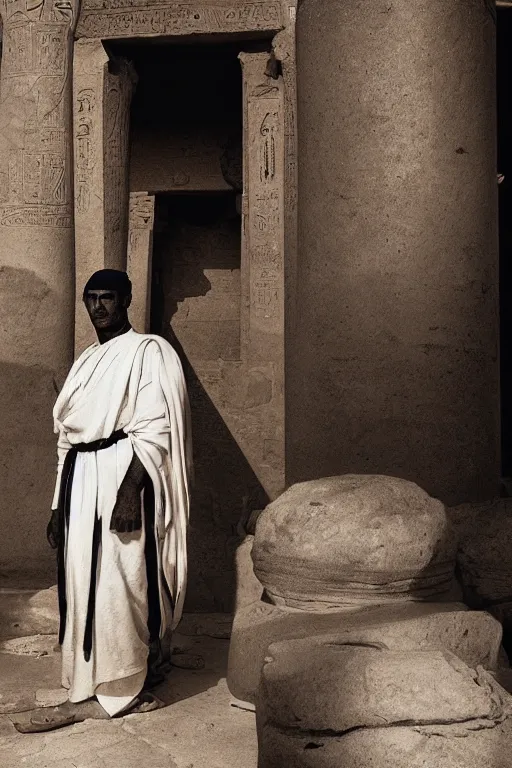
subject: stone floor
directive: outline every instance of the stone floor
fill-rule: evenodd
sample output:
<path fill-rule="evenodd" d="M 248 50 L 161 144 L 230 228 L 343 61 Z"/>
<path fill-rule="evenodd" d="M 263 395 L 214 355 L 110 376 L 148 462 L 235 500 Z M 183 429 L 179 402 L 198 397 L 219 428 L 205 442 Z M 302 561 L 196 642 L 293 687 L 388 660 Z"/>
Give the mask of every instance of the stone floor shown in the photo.
<path fill-rule="evenodd" d="M 255 768 L 257 764 L 257 749 L 254 713 L 235 705 L 226 685 L 226 672 L 230 619 L 223 615 L 186 615 L 173 642 L 179 650 L 202 655 L 206 666 L 201 670 L 186 670 L 173 667 L 167 681 L 155 691 L 167 706 L 157 711 L 106 721 L 90 721 L 46 734 L 22 735 L 15 730 L 12 721 L 20 713 L 33 707 L 56 703 L 62 696 L 60 686 L 60 655 L 55 649 L 56 639 L 55 596 L 50 590 L 40 593 L 3 590 L 0 594 L 0 767 L 6 768 L 156 768 Z"/>

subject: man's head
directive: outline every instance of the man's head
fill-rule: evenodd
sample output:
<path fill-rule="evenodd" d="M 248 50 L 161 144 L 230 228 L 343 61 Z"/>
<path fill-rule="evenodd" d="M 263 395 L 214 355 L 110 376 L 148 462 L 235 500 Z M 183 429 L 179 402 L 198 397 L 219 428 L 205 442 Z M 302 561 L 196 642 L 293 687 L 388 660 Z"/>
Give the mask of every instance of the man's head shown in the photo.
<path fill-rule="evenodd" d="M 131 283 L 126 272 L 109 269 L 104 269 L 94 273 L 86 283 L 83 293 L 83 299 L 90 318 L 97 332 L 103 332 L 114 333 L 122 329 L 128 322 L 127 310 L 130 305 L 132 289 Z"/>

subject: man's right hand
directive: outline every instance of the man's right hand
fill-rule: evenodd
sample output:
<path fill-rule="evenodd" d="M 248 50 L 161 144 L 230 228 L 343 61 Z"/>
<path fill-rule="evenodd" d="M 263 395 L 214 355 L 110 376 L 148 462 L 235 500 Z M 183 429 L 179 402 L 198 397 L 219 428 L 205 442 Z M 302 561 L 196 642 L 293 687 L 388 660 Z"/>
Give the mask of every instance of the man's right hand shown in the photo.
<path fill-rule="evenodd" d="M 47 539 L 52 549 L 57 549 L 59 542 L 59 529 L 58 510 L 53 510 L 50 520 L 47 526 L 47 532 L 46 530 Z"/>

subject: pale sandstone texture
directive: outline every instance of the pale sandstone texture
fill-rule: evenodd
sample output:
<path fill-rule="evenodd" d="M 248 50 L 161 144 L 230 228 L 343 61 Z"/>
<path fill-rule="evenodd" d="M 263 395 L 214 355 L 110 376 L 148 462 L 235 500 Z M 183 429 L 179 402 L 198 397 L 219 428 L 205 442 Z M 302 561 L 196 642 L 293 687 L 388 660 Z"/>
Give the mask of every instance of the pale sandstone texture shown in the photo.
<path fill-rule="evenodd" d="M 443 504 L 411 482 L 389 476 L 349 474 L 300 483 L 293 486 L 267 507 L 258 519 L 252 554 L 255 573 L 273 603 L 310 611 L 418 600 L 433 600 L 445 597 L 453 587 L 456 541 Z"/>
<path fill-rule="evenodd" d="M 250 605 L 261 599 L 263 591 L 263 587 L 254 572 L 251 554 L 254 540 L 254 536 L 248 534 L 238 547 L 235 554 L 236 578 L 235 613 L 246 606 Z"/>
<path fill-rule="evenodd" d="M 493 671 L 497 670 L 502 631 L 499 622 L 486 612 L 469 611 L 463 604 L 453 603 L 412 604 L 375 607 L 359 611 L 323 614 L 299 612 L 286 612 L 277 607 L 257 601 L 242 608 L 236 613 L 230 644 L 228 672 L 228 684 L 233 695 L 242 700 L 254 702 L 262 670 L 269 646 L 274 642 L 317 636 L 317 640 L 349 643 L 385 643 L 390 649 L 408 651 L 432 649 L 451 651 L 471 667 L 480 666 Z"/>
<path fill-rule="evenodd" d="M 376 3 L 357 0 L 303 0 L 297 6 L 298 252 L 291 302 L 297 307 L 295 322 L 287 324 L 287 458 L 288 483 L 345 472 L 393 474 L 413 480 L 447 504 L 492 499 L 499 489 L 499 345 L 496 150 L 496 28 L 494 3 L 475 0 Z"/>
<path fill-rule="evenodd" d="M 487 610 L 502 622 L 507 640 L 507 650 L 511 650 L 509 635 L 512 631 L 512 499 L 500 499 L 486 504 L 474 505 L 467 504 L 450 509 L 449 514 L 457 530 L 459 543 L 457 557 L 459 573 L 463 586 L 465 602 L 472 607 Z"/>
<path fill-rule="evenodd" d="M 316 635 L 336 636 L 345 642 L 383 642 L 396 650 L 445 649 L 454 653 L 470 666 L 480 665 L 496 672 L 502 633 L 500 624 L 486 612 L 470 612 L 458 599 L 453 579 L 456 538 L 442 505 L 412 483 L 392 477 L 346 475 L 294 485 L 259 515 L 254 539 L 247 537 L 237 552 L 237 606 L 230 646 L 228 681 L 232 694 L 241 700 L 254 702 L 267 650 L 272 642 Z M 259 600 L 260 582 L 267 593 Z"/>
<path fill-rule="evenodd" d="M 259 768 L 275 768 L 285 765 L 289 768 L 370 768 L 438 768 L 466 768 L 474 759 L 478 765 L 507 765 L 496 761 L 504 750 L 512 748 L 512 733 L 509 719 L 512 714 L 512 697 L 496 683 L 492 676 L 480 667 L 473 670 L 448 651 L 391 651 L 380 645 L 348 645 L 316 638 L 307 640 L 278 643 L 269 648 L 269 659 L 264 668 L 258 697 L 257 716 L 259 747 Z"/>

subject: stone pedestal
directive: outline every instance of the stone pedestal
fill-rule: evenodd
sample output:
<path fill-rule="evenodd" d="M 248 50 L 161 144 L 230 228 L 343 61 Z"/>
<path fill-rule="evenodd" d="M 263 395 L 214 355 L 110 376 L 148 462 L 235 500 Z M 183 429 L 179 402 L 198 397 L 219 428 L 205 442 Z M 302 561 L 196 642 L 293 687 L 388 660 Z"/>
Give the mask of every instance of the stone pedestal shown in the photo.
<path fill-rule="evenodd" d="M 296 323 L 287 340 L 287 482 L 349 472 L 393 474 L 413 480 L 448 504 L 493 498 L 498 491 L 499 465 L 498 302 L 495 63 L 495 25 L 489 5 L 478 0 L 463 0 L 448 7 L 442 0 L 419 4 L 325 0 L 303 0 L 297 11 L 299 250 L 296 289 Z"/>
<path fill-rule="evenodd" d="M 258 747 L 258 768 L 399 768 L 466 768 L 471 765 L 491 765 L 497 768 L 507 768 L 512 744 L 512 697 L 484 670 L 471 668 L 448 651 L 394 651 L 375 645 L 345 644 L 314 638 L 310 640 L 276 644 L 269 649 L 269 657 L 263 671 L 257 707 Z"/>
<path fill-rule="evenodd" d="M 3 572 L 22 564 L 26 574 L 54 565 L 45 538 L 56 468 L 56 451 L 52 425 L 52 406 L 72 359 L 74 300 L 73 247 L 73 201 L 71 165 L 71 52 L 78 5 L 75 0 L 65 3 L 44 0 L 37 4 L 0 2 L 3 31 L 2 60 L 0 88 L 0 430 L 0 485 L 2 492 L 0 523 L 3 533 L 0 543 L 0 565 Z"/>
<path fill-rule="evenodd" d="M 150 319 L 152 272 L 153 231 L 154 221 L 155 197 L 142 192 L 131 192 L 129 200 L 129 222 L 127 264 L 127 271 L 132 283 L 132 303 L 130 307 L 130 321 L 135 330 L 141 333 L 150 333 Z"/>
<path fill-rule="evenodd" d="M 384 643 L 388 648 L 404 651 L 423 649 L 449 650 L 471 666 L 481 665 L 488 670 L 497 671 L 499 667 L 499 658 L 502 630 L 498 621 L 485 611 L 470 611 L 461 603 L 431 603 L 394 606 L 379 606 L 357 611 L 339 611 L 326 614 L 287 611 L 259 600 L 239 608 L 234 619 L 229 653 L 228 684 L 233 695 L 244 701 L 255 702 L 260 677 L 270 645 L 275 642 L 315 637 L 326 643 Z"/>
<path fill-rule="evenodd" d="M 74 112 L 75 215 L 76 259 L 76 307 L 75 350 L 77 354 L 96 339 L 82 301 L 82 293 L 85 282 L 94 271 L 105 268 L 126 269 L 128 232 L 129 188 L 129 112 L 135 76 L 130 66 L 122 59 L 109 60 L 101 40 L 79 40 L 75 43 L 73 72 Z"/>
<path fill-rule="evenodd" d="M 416 485 L 398 478 L 348 475 L 307 482 L 291 487 L 258 516 L 254 539 L 248 536 L 237 552 L 238 596 L 229 654 L 228 684 L 235 697 L 253 703 L 268 647 L 275 641 L 322 636 L 322 642 L 380 643 L 397 650 L 448 649 L 469 664 L 497 671 L 502 632 L 499 622 L 487 613 L 467 610 L 454 577 L 456 538 L 441 501 L 432 498 Z M 258 595 L 256 579 L 265 589 L 265 596 Z"/>

